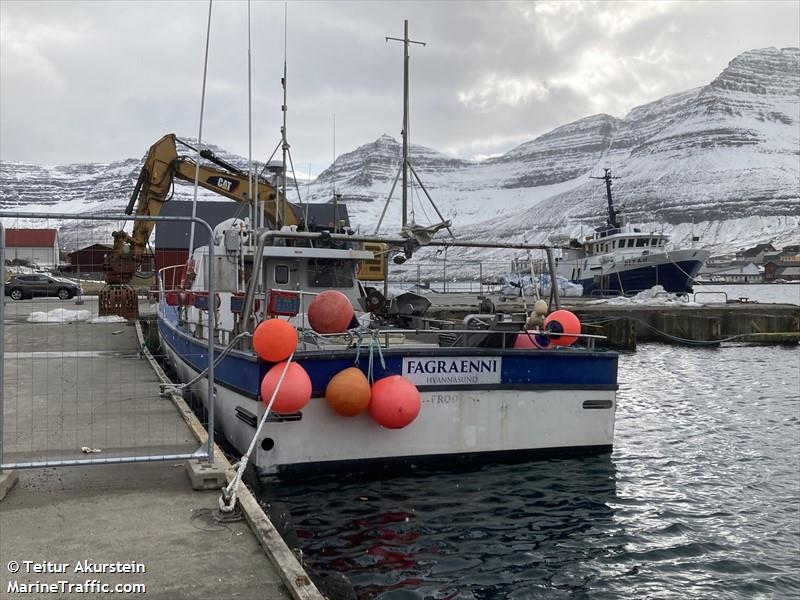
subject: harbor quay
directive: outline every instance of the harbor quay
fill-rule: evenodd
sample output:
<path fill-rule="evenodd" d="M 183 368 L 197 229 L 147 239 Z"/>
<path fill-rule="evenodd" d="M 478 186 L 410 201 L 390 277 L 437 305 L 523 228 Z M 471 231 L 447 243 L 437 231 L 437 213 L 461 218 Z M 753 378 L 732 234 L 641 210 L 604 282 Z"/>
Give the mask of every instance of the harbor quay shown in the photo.
<path fill-rule="evenodd" d="M 138 596 L 168 600 L 233 598 L 256 599 L 323 598 L 248 491 L 239 492 L 243 514 L 241 520 L 218 520 L 215 516 L 221 487 L 233 470 L 217 447 L 212 468 L 223 476 L 215 489 L 192 489 L 199 483 L 187 475 L 186 460 L 158 460 L 154 458 L 189 453 L 201 448 L 205 431 L 188 408 L 175 403 L 145 356 L 134 322 L 92 322 L 81 310 L 97 316 L 96 299 L 85 298 L 81 305 L 49 299 L 6 302 L 4 318 L 2 464 L 27 466 L 0 471 L 0 597 L 7 598 Z M 53 315 L 51 322 L 30 322 L 37 313 Z"/>
<path fill-rule="evenodd" d="M 753 302 L 749 297 L 705 304 L 677 302 L 673 304 L 636 304 L 594 303 L 592 298 L 561 298 L 561 306 L 575 313 L 581 321 L 583 332 L 607 337 L 600 345 L 620 349 L 635 349 L 638 343 L 653 342 L 692 345 L 716 345 L 724 343 L 796 344 L 800 339 L 800 306 L 794 304 Z M 513 313 L 526 313 L 526 306 L 519 298 L 461 293 L 441 293 L 424 296 L 433 303 L 427 312 L 429 316 L 441 319 L 463 318 L 470 314 L 479 313 L 482 300 L 489 298 L 498 312 Z M 533 304 L 532 300 L 527 300 L 527 310 Z"/>

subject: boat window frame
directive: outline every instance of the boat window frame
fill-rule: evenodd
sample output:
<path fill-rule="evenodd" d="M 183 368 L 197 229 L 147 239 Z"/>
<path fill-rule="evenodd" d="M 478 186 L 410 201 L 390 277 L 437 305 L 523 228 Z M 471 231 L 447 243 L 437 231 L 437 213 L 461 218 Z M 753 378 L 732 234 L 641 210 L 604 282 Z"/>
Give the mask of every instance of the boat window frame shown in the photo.
<path fill-rule="evenodd" d="M 305 260 L 306 276 L 306 282 L 309 288 L 353 289 L 356 283 L 355 265 L 353 259 L 341 258 L 309 258 Z M 323 273 L 333 277 L 332 283 L 320 282 L 319 277 Z M 348 272 L 345 268 L 338 272 L 331 266 L 344 266 L 349 264 L 351 268 Z M 345 277 L 343 286 L 340 282 L 339 276 Z M 325 264 L 319 265 L 324 262 Z"/>
<path fill-rule="evenodd" d="M 284 285 L 289 283 L 291 276 L 291 270 L 289 266 L 285 264 L 275 264 L 273 270 L 273 280 L 275 284 Z M 284 270 L 285 268 L 285 277 L 278 277 L 279 269 Z"/>

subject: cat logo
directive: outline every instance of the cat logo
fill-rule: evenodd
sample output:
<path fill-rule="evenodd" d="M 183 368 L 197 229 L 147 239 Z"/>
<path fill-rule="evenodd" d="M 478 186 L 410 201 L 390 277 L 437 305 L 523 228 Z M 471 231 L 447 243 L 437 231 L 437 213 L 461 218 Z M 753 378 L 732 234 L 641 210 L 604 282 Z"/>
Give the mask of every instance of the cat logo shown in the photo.
<path fill-rule="evenodd" d="M 226 192 L 231 193 L 235 192 L 238 186 L 238 181 L 229 179 L 219 176 L 209 177 L 208 182 L 209 184 L 218 187 Z"/>

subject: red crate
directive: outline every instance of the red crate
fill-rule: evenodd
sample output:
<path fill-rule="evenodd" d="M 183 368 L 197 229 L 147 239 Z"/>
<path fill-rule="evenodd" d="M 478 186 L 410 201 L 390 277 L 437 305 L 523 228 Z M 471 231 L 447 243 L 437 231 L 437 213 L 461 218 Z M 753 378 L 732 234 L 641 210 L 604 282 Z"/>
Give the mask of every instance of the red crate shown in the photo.
<path fill-rule="evenodd" d="M 300 312 L 300 294 L 295 292 L 277 291 L 274 290 L 269 292 L 268 300 L 267 313 L 272 315 L 295 316 Z"/>

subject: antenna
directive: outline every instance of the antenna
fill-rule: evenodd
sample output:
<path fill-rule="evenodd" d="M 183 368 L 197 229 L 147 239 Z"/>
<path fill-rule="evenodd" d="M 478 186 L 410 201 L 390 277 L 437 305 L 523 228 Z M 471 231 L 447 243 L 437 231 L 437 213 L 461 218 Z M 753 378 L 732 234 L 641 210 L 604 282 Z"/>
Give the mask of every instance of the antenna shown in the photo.
<path fill-rule="evenodd" d="M 287 55 L 288 23 L 288 3 L 284 1 L 284 54 L 283 75 L 281 79 L 281 83 L 283 90 L 283 102 L 281 107 L 283 118 L 281 129 L 281 138 L 270 156 L 267 160 L 262 171 L 266 169 L 280 147 L 282 151 L 282 163 L 281 167 L 282 177 L 280 184 L 280 192 L 276 201 L 276 224 L 279 228 L 286 220 L 286 190 L 287 156 L 293 176 L 294 186 L 300 203 L 303 203 L 293 165 L 287 131 L 287 115 L 288 111 L 287 92 Z M 307 218 L 307 207 L 305 214 Z"/>

